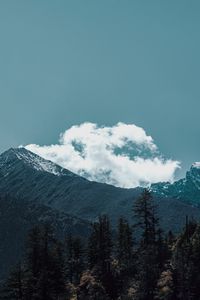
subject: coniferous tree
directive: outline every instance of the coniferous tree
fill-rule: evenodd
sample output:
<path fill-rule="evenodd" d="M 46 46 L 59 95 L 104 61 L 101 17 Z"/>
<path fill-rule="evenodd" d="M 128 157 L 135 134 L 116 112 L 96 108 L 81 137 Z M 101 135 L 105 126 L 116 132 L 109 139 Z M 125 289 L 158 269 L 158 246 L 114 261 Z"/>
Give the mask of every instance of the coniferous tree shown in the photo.
<path fill-rule="evenodd" d="M 51 255 L 52 262 L 51 273 L 53 285 L 53 298 L 62 300 L 66 292 L 66 283 L 65 264 L 64 255 L 63 246 L 60 242 L 56 241 L 54 244 Z"/>
<path fill-rule="evenodd" d="M 166 262 L 170 257 L 170 250 L 167 242 L 163 235 L 163 231 L 159 228 L 157 231 L 157 238 L 156 242 L 157 254 L 157 264 L 159 269 L 162 270 Z"/>
<path fill-rule="evenodd" d="M 67 238 L 66 247 L 66 270 L 67 276 L 71 284 L 72 283 L 78 284 L 80 280 L 81 274 L 83 272 L 84 268 L 84 251 L 82 243 L 80 239 L 81 238 L 73 237 L 70 234 Z"/>
<path fill-rule="evenodd" d="M 120 294 L 123 290 L 127 288 L 127 286 L 129 283 L 129 279 L 133 277 L 134 275 L 134 262 L 133 247 L 133 243 L 132 230 L 127 220 L 122 217 L 119 218 L 118 224 L 116 240 L 116 256 L 118 267 L 118 272 L 114 272 L 116 273 L 115 280 L 119 280 L 116 284 Z"/>
<path fill-rule="evenodd" d="M 115 277 L 111 267 L 112 257 L 112 241 L 110 223 L 108 217 L 104 215 L 105 216 L 100 216 L 98 221 L 93 224 L 92 232 L 89 239 L 88 252 L 88 261 L 90 269 L 94 272 L 95 276 L 101 281 L 105 289 L 107 294 L 112 298 L 110 299 L 115 299 L 117 292 Z"/>
<path fill-rule="evenodd" d="M 159 276 L 158 255 L 158 245 L 157 240 L 159 229 L 159 222 L 157 216 L 156 207 L 153 201 L 153 198 L 149 190 L 145 189 L 141 195 L 137 200 L 134 206 L 134 215 L 136 222 L 134 227 L 140 230 L 141 235 L 141 239 L 140 244 L 138 251 L 137 268 L 138 277 L 137 275 L 138 285 L 138 289 L 137 298 L 140 300 L 150 300 L 154 299 L 155 288 Z"/>
<path fill-rule="evenodd" d="M 155 300 L 177 300 L 175 293 L 175 288 L 174 284 L 173 271 L 172 271 L 170 266 L 168 266 L 168 268 L 162 272 L 158 281 L 157 287 L 156 289 Z"/>
<path fill-rule="evenodd" d="M 41 256 L 40 267 L 40 272 L 37 283 L 37 294 L 36 299 L 41 300 L 53 300 L 58 298 L 62 299 L 62 295 L 64 295 L 65 291 L 64 267 L 62 254 L 60 246 L 54 236 L 53 228 L 49 224 L 45 224 L 42 229 L 41 238 L 41 251 L 40 258 Z"/>
<path fill-rule="evenodd" d="M 199 273 L 200 267 L 200 225 L 197 225 L 194 233 L 192 236 L 192 242 L 191 240 L 192 246 L 191 261 L 190 265 L 191 279 L 191 293 L 192 297 L 191 298 L 192 300 L 196 299 L 200 299 L 200 271 Z"/>
<path fill-rule="evenodd" d="M 18 264 L 11 272 L 8 278 L 4 284 L 1 289 L 0 295 L 0 299 L 9 300 L 25 300 L 24 281 L 24 271 L 21 265 L 22 264 Z"/>
<path fill-rule="evenodd" d="M 53 290 L 52 273 L 52 262 L 51 257 L 52 259 L 51 252 L 51 248 L 53 240 L 54 240 L 52 228 L 47 224 L 45 224 L 42 229 L 41 245 L 41 249 L 40 258 L 41 256 L 40 263 L 40 272 L 39 277 L 37 283 L 37 298 L 43 300 L 48 300 L 52 299 Z"/>
<path fill-rule="evenodd" d="M 105 289 L 102 284 L 91 272 L 87 271 L 88 272 L 83 273 L 80 283 L 77 290 L 77 300 L 108 300 L 109 298 L 107 294 L 106 293 Z"/>
<path fill-rule="evenodd" d="M 172 264 L 173 264 L 176 283 L 176 291 L 177 299 L 185 300 L 188 299 L 194 300 L 199 298 L 200 293 L 199 290 L 199 257 L 200 259 L 199 253 L 200 247 L 198 246 L 200 242 L 199 239 L 200 235 L 198 233 L 198 226 L 192 221 L 188 222 L 186 217 L 186 224 L 183 232 L 178 238 L 174 248 L 172 260 Z"/>
<path fill-rule="evenodd" d="M 92 232 L 90 237 L 89 240 L 88 259 L 90 268 L 97 267 L 101 273 L 105 273 L 110 270 L 111 259 L 112 245 L 111 233 L 110 224 L 109 220 L 107 216 L 100 216 L 98 221 L 93 224 Z"/>
<path fill-rule="evenodd" d="M 24 263 L 18 265 L 10 274 L 0 290 L 0 299 L 19 300 L 70 300 L 74 299 L 81 300 L 167 300 L 200 300 L 200 224 L 186 218 L 185 228 L 177 237 L 170 233 L 165 236 L 160 228 L 152 196 L 146 189 L 135 204 L 135 228 L 140 234 L 134 244 L 133 249 L 132 231 L 128 222 L 123 218 L 119 218 L 117 234 L 112 235 L 108 217 L 104 216 L 100 217 L 98 221 L 93 224 L 88 246 L 88 258 L 83 250 L 82 243 L 75 237 L 69 235 L 66 248 L 61 241 L 56 240 L 52 227 L 47 224 L 32 229 L 29 233 Z M 113 242 L 116 248 L 111 247 Z"/>
<path fill-rule="evenodd" d="M 134 225 L 134 227 L 140 230 L 142 239 L 141 242 L 145 245 L 143 246 L 153 244 L 155 243 L 156 237 L 159 221 L 157 216 L 156 207 L 154 203 L 153 198 L 151 192 L 147 189 L 145 189 L 136 201 L 134 205 L 134 217 L 136 221 Z"/>
<path fill-rule="evenodd" d="M 66 291 L 66 282 L 64 270 L 64 264 L 63 251 L 61 243 L 56 240 L 54 236 L 54 232 L 52 227 L 48 224 L 44 224 L 43 226 L 33 228 L 28 237 L 25 265 L 25 295 L 27 300 L 47 300 L 62 299 L 62 297 Z"/>
<path fill-rule="evenodd" d="M 26 274 L 25 278 L 26 282 L 25 287 L 26 285 L 26 297 L 31 300 L 35 298 L 37 294 L 37 282 L 40 275 L 41 269 L 41 238 L 42 240 L 41 232 L 41 228 L 37 226 L 30 231 L 27 239 L 26 248 L 26 259 L 25 263 L 26 267 Z"/>
<path fill-rule="evenodd" d="M 121 217 L 119 220 L 118 224 L 117 239 L 117 245 L 116 250 L 117 258 L 122 269 L 129 269 L 130 266 L 131 268 L 133 256 L 133 244 L 132 231 L 127 220 Z"/>

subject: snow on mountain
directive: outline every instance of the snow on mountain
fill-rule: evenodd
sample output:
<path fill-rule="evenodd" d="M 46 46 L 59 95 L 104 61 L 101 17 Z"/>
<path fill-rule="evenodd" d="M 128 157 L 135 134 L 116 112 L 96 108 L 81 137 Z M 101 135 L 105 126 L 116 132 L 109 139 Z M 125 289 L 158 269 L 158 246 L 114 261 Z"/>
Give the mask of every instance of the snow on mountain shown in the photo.
<path fill-rule="evenodd" d="M 155 194 L 164 196 L 165 197 L 172 197 L 178 199 L 200 206 L 200 162 L 197 162 L 193 163 L 189 171 L 187 171 L 186 176 L 186 177 L 175 182 L 171 184 L 169 183 L 161 183 L 153 184 L 151 185 L 151 189 Z"/>
<path fill-rule="evenodd" d="M 27 166 L 28 166 L 38 171 L 42 172 L 46 172 L 54 175 L 57 176 L 65 175 L 70 176 L 76 176 L 76 175 L 69 171 L 64 169 L 61 167 L 50 161 L 46 160 L 35 154 L 21 147 L 22 148 L 12 148 L 0 155 L 0 170 L 4 177 L 8 176 L 9 172 L 12 172 L 13 168 L 15 168 L 16 163 L 20 161 Z"/>
<path fill-rule="evenodd" d="M 61 175 L 61 174 L 55 164 L 51 163 L 53 162 L 43 160 L 41 157 L 37 156 L 30 152 L 25 151 L 25 149 L 21 148 L 20 147 L 18 151 L 15 151 L 15 153 L 18 159 L 22 160 L 27 163 L 29 164 L 34 168 L 39 171 L 43 171 L 51 173 L 58 176 Z"/>
<path fill-rule="evenodd" d="M 200 162 L 196 162 L 192 164 L 192 167 L 196 168 L 200 168 Z"/>

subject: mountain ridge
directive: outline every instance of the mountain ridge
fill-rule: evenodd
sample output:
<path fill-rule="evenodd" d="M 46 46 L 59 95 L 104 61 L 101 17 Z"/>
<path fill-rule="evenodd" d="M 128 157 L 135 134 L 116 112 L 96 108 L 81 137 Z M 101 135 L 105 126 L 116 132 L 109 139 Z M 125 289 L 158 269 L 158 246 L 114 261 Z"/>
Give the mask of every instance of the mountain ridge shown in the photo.
<path fill-rule="evenodd" d="M 191 165 L 191 166 L 190 170 L 186 172 L 186 177 L 172 183 L 162 183 L 152 184 L 151 187 L 152 192 L 156 194 L 161 194 L 166 197 L 170 196 L 176 199 L 179 199 L 188 203 L 198 206 L 200 205 L 200 162 L 196 162 Z"/>
<path fill-rule="evenodd" d="M 132 205 L 144 188 L 140 187 L 129 189 L 121 188 L 106 184 L 90 181 L 59 166 L 50 161 L 44 159 L 24 148 L 19 148 L 15 149 L 11 148 L 0 155 L 0 191 L 9 191 L 10 194 L 26 200 L 49 206 L 58 210 L 63 211 L 81 218 L 92 221 L 96 219 L 101 214 L 107 214 L 111 217 L 112 222 L 116 224 L 118 218 L 121 214 L 131 220 L 132 214 Z M 196 196 L 198 201 L 194 202 L 188 200 L 190 193 L 196 192 L 194 184 L 189 190 L 188 185 L 191 181 L 192 176 L 189 172 L 186 177 L 189 179 L 182 179 L 172 184 L 168 183 L 160 183 L 152 185 L 151 189 L 154 194 L 154 198 L 160 208 L 161 217 L 165 220 L 167 214 L 177 225 L 176 218 L 176 214 L 172 212 L 173 206 L 180 206 L 183 216 L 186 212 L 186 206 L 192 203 L 197 206 L 200 201 L 200 193 Z M 187 194 L 185 189 L 183 189 L 187 196 L 183 197 L 183 193 L 179 192 L 185 184 L 187 188 Z M 193 205 L 189 205 L 189 210 L 196 216 Z M 192 167 L 193 173 L 197 169 Z M 200 177 L 200 169 L 198 169 L 199 175 Z M 183 182 L 187 181 L 187 184 Z"/>

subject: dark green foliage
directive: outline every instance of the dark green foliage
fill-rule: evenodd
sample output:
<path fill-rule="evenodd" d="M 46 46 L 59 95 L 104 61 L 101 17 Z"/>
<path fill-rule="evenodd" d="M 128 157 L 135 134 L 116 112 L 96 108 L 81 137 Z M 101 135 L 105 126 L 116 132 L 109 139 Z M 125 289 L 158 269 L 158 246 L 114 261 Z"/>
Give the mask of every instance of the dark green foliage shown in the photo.
<path fill-rule="evenodd" d="M 174 269 L 174 273 L 176 281 L 177 299 L 184 299 L 182 300 L 189 299 L 194 300 L 200 298 L 200 277 L 199 273 L 200 265 L 200 230 L 198 225 L 192 221 L 192 222 L 187 223 L 183 232 L 178 238 L 173 252 L 172 260 Z"/>
<path fill-rule="evenodd" d="M 117 288 L 115 288 L 115 284 L 114 275 L 111 268 L 112 256 L 112 248 L 113 246 L 111 234 L 110 222 L 107 216 L 103 215 L 105 216 L 100 216 L 98 222 L 94 223 L 88 246 L 88 260 L 89 266 L 93 271 L 96 276 L 102 283 L 105 289 L 107 294 L 114 300 L 117 293 Z"/>
<path fill-rule="evenodd" d="M 40 237 L 37 247 L 35 244 L 37 243 L 31 243 L 28 248 L 29 250 L 29 255 L 27 268 L 28 272 L 28 279 L 27 292 L 29 295 L 30 299 L 45 299 L 52 300 L 59 296 L 61 296 L 65 293 L 64 263 L 61 250 L 61 246 L 58 241 L 54 238 L 54 234 L 52 228 L 48 225 L 44 225 L 40 230 Z M 32 233 L 32 237 L 36 238 Z M 36 258 L 33 260 L 30 258 Z M 30 254 L 32 252 L 32 257 Z M 35 257 L 33 254 L 36 254 Z"/>
<path fill-rule="evenodd" d="M 132 265 L 131 265 L 133 257 L 133 242 L 132 231 L 127 220 L 121 217 L 119 220 L 118 225 L 117 239 L 116 252 L 117 258 L 122 269 L 127 269 L 131 268 Z"/>
<path fill-rule="evenodd" d="M 119 295 L 120 294 L 127 288 L 129 281 L 130 278 L 134 276 L 135 272 L 135 255 L 133 247 L 133 243 L 132 230 L 128 222 L 125 218 L 121 217 L 118 222 L 117 234 L 116 241 L 116 264 L 114 270 L 115 268 L 115 278 L 118 291 Z"/>
<path fill-rule="evenodd" d="M 140 230 L 142 238 L 140 243 L 146 246 L 155 244 L 156 236 L 158 228 L 159 221 L 157 215 L 156 207 L 153 200 L 152 196 L 149 190 L 145 189 L 142 193 L 141 195 L 136 201 L 134 205 L 134 218 L 137 222 L 133 226 L 139 230 Z"/>
<path fill-rule="evenodd" d="M 152 196 L 149 190 L 145 189 L 136 202 L 134 208 L 134 214 L 136 221 L 133 228 L 138 228 L 141 235 L 141 239 L 139 245 L 137 256 L 137 274 L 138 286 L 137 295 L 138 299 L 143 300 L 149 300 L 154 299 L 155 289 L 160 272 L 160 269 L 163 263 L 164 258 L 163 255 L 164 246 L 160 228 L 159 227 L 159 221 L 157 217 L 156 207 L 155 207 Z"/>
<path fill-rule="evenodd" d="M 80 277 L 84 269 L 84 251 L 82 243 L 80 239 L 80 238 L 73 237 L 70 235 L 69 235 L 66 242 L 66 274 L 70 282 L 73 283 L 78 284 L 80 280 Z"/>
<path fill-rule="evenodd" d="M 4 297 L 10 299 L 47 300 L 62 299 L 66 291 L 65 284 L 64 264 L 62 248 L 59 242 L 54 237 L 52 227 L 46 224 L 45 226 L 33 228 L 28 237 L 26 256 L 23 270 L 20 266 L 12 273 L 5 284 L 4 293 Z"/>
<path fill-rule="evenodd" d="M 168 267 L 162 272 L 158 281 L 158 282 L 155 295 L 155 299 L 162 300 L 176 300 L 175 288 L 174 284 L 173 271 L 170 266 L 166 266 Z"/>
<path fill-rule="evenodd" d="M 89 240 L 88 259 L 90 268 L 97 267 L 99 268 L 100 272 L 104 273 L 105 272 L 109 271 L 110 267 L 111 257 L 112 246 L 111 233 L 110 224 L 109 220 L 107 216 L 100 216 L 98 221 L 93 224 L 92 232 Z"/>
<path fill-rule="evenodd" d="M 77 294 L 77 300 L 107 300 L 109 299 L 107 294 L 106 293 L 105 289 L 102 284 L 94 275 L 87 271 L 88 272 L 83 273 L 80 283 L 78 287 Z"/>
<path fill-rule="evenodd" d="M 22 268 L 21 264 L 18 264 L 11 272 L 8 278 L 5 283 L 2 287 L 0 297 L 0 299 L 16 300 L 23 300 L 25 299 L 24 282 L 24 271 Z"/>
<path fill-rule="evenodd" d="M 117 232 L 113 232 L 110 226 L 110 222 L 107 216 L 100 216 L 97 222 L 92 225 L 91 235 L 86 246 L 77 236 L 68 235 L 65 242 L 56 239 L 53 228 L 47 224 L 35 227 L 29 233 L 26 245 L 26 251 L 23 264 L 18 264 L 1 287 L 0 299 L 19 300 L 137 300 L 200 300 L 200 224 L 186 218 L 185 226 L 180 236 L 174 236 L 171 231 L 165 235 L 160 228 L 156 210 L 150 190 L 145 190 L 136 202 L 134 208 L 134 232 L 126 219 L 121 217 L 118 222 Z M 133 232 L 136 237 L 133 243 Z"/>

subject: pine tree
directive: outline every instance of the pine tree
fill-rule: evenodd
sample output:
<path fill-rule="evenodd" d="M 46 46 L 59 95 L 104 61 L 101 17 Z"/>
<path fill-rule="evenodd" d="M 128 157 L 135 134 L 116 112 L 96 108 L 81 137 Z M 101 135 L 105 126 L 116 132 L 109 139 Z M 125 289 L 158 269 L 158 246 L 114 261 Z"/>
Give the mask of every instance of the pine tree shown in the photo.
<path fill-rule="evenodd" d="M 173 271 L 169 266 L 168 269 L 167 269 L 162 272 L 158 281 L 155 298 L 157 300 L 177 300 L 175 293 L 174 281 L 173 276 Z"/>
<path fill-rule="evenodd" d="M 84 268 L 84 251 L 82 243 L 80 239 L 69 235 L 67 239 L 66 246 L 66 270 L 67 276 L 70 282 L 73 283 L 77 284 L 79 283 L 81 274 Z"/>
<path fill-rule="evenodd" d="M 200 231 L 199 226 L 193 220 L 188 222 L 186 218 L 186 225 L 182 234 L 178 237 L 173 253 L 173 257 L 172 261 L 176 278 L 177 299 L 181 299 L 185 300 L 186 299 L 195 300 L 200 298 L 200 287 L 199 289 L 200 281 L 199 271 L 200 265 Z"/>
<path fill-rule="evenodd" d="M 22 264 L 18 264 L 11 272 L 8 278 L 4 284 L 0 292 L 0 299 L 4 300 L 8 299 L 9 300 L 25 300 L 24 281 L 24 271 L 21 265 Z"/>
<path fill-rule="evenodd" d="M 83 272 L 80 283 L 77 290 L 77 300 L 107 300 L 109 299 L 107 294 L 106 293 L 105 289 L 102 284 L 92 273 L 88 271 L 84 273 Z"/>
<path fill-rule="evenodd" d="M 41 238 L 41 253 L 40 258 L 41 256 L 40 267 L 40 273 L 37 284 L 37 294 L 36 299 L 41 300 L 53 300 L 58 298 L 62 296 L 65 292 L 65 287 L 64 268 L 62 251 L 59 243 L 55 238 L 53 228 L 49 224 L 45 224 L 42 229 Z"/>
<path fill-rule="evenodd" d="M 90 268 L 96 267 L 103 273 L 108 272 L 110 269 L 112 247 L 112 245 L 111 232 L 109 220 L 107 216 L 99 216 L 99 221 L 93 224 L 92 232 L 89 241 L 88 257 L 89 263 Z"/>
<path fill-rule="evenodd" d="M 200 225 L 197 225 L 194 234 L 192 235 L 192 239 L 191 241 L 192 245 L 191 262 L 190 266 L 191 278 L 191 285 L 190 290 L 191 288 L 191 293 L 192 297 L 191 298 L 192 300 L 199 299 L 200 299 L 200 271 L 199 273 L 200 267 Z"/>
<path fill-rule="evenodd" d="M 130 226 L 127 220 L 122 217 L 121 217 L 118 222 L 117 234 L 116 241 L 116 256 L 118 267 L 118 271 L 115 267 L 116 270 L 115 273 L 116 289 L 118 289 L 119 294 L 123 292 L 127 287 L 129 283 L 129 279 L 133 277 L 134 276 L 135 268 L 134 264 L 133 245 L 132 231 Z"/>
<path fill-rule="evenodd" d="M 141 195 L 137 200 L 134 206 L 134 216 L 136 220 L 134 227 L 140 231 L 141 235 L 141 239 L 138 251 L 137 267 L 138 293 L 138 300 L 153 300 L 155 291 L 156 284 L 159 276 L 158 255 L 158 243 L 159 223 L 156 212 L 156 206 L 154 205 L 153 198 L 149 190 L 145 189 Z"/>
<path fill-rule="evenodd" d="M 166 262 L 170 257 L 170 250 L 167 242 L 166 239 L 164 239 L 162 230 L 159 228 L 157 231 L 157 238 L 156 242 L 157 254 L 157 264 L 159 269 L 162 270 Z"/>
<path fill-rule="evenodd" d="M 117 239 L 117 248 L 116 246 L 117 254 L 117 258 L 121 267 L 124 269 L 129 269 L 129 266 L 130 268 L 132 264 L 133 252 L 133 244 L 132 231 L 127 220 L 121 217 L 119 220 L 118 224 Z"/>
<path fill-rule="evenodd" d="M 41 233 L 41 228 L 37 226 L 30 231 L 27 239 L 26 248 L 26 258 L 25 262 L 26 270 L 26 274 L 25 278 L 26 282 L 26 296 L 29 300 L 34 299 L 37 294 L 37 282 L 40 275 L 41 269 L 41 238 L 42 240 Z"/>
<path fill-rule="evenodd" d="M 107 216 L 100 216 L 98 222 L 94 223 L 91 235 L 89 239 L 88 260 L 90 269 L 94 272 L 95 276 L 97 276 L 102 283 L 105 289 L 107 294 L 114 300 L 117 293 L 115 278 L 111 270 L 112 252 L 112 241 L 110 224 L 109 220 Z"/>
<path fill-rule="evenodd" d="M 58 298 L 62 299 L 62 295 L 64 295 L 66 290 L 65 285 L 64 261 L 63 254 L 63 249 L 61 243 L 56 240 L 54 236 L 54 232 L 52 227 L 48 224 L 44 224 L 43 226 L 33 228 L 28 237 L 25 266 L 26 271 L 25 274 L 25 294 L 27 300 L 53 300 Z"/>
<path fill-rule="evenodd" d="M 52 250 L 51 257 L 52 263 L 51 261 L 52 266 L 51 267 L 52 287 L 52 295 L 53 293 L 55 299 L 62 299 L 62 296 L 64 296 L 66 292 L 66 283 L 65 264 L 64 255 L 63 246 L 61 242 L 55 241 Z"/>
<path fill-rule="evenodd" d="M 148 189 L 144 189 L 144 190 L 141 195 L 136 201 L 134 205 L 134 217 L 137 222 L 134 225 L 134 227 L 140 230 L 142 235 L 142 242 L 144 245 L 148 245 L 153 244 L 155 243 L 158 226 L 159 222 L 158 218 L 156 214 L 156 207 L 153 201 L 153 199 L 151 193 Z"/>

